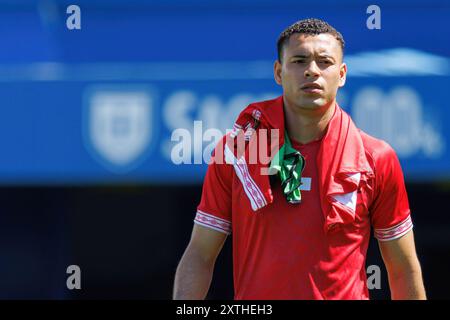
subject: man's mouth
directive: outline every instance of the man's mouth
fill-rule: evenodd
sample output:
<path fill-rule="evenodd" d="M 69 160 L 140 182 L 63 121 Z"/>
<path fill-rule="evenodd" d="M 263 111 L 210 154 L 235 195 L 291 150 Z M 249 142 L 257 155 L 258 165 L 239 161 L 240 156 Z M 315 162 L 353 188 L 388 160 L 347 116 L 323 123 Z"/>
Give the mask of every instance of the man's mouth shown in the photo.
<path fill-rule="evenodd" d="M 303 85 L 302 84 L 301 90 L 307 93 L 319 93 L 323 90 L 321 86 L 319 84 L 311 82 L 312 83 L 307 83 Z"/>

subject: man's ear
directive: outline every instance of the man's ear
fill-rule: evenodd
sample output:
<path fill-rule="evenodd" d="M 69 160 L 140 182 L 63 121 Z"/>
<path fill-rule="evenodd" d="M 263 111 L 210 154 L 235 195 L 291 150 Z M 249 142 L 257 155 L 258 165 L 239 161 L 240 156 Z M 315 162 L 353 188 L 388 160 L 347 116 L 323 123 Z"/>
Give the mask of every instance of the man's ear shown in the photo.
<path fill-rule="evenodd" d="M 282 85 L 282 79 L 281 75 L 282 67 L 281 63 L 277 60 L 274 63 L 274 78 L 276 82 L 278 85 Z"/>
<path fill-rule="evenodd" d="M 339 87 L 343 87 L 344 86 L 346 81 L 347 67 L 345 63 L 342 63 L 340 67 L 340 72 Z"/>

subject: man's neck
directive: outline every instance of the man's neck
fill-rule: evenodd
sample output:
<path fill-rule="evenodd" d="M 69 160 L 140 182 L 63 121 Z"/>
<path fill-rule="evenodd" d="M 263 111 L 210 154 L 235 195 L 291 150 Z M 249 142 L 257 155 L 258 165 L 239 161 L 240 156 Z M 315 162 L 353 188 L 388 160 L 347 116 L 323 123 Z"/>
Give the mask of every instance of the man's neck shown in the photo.
<path fill-rule="evenodd" d="M 305 144 L 322 138 L 326 131 L 328 124 L 334 113 L 336 106 L 336 102 L 335 100 L 317 110 L 311 110 L 299 108 L 292 108 L 287 106 L 285 100 L 284 106 L 286 129 L 290 137 L 300 143 Z"/>

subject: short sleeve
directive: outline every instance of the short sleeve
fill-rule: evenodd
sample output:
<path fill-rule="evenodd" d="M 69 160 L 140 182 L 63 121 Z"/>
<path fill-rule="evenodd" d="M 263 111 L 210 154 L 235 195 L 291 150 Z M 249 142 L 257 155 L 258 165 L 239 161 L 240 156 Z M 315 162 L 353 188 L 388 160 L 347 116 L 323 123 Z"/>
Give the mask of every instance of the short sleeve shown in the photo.
<path fill-rule="evenodd" d="M 407 233 L 414 227 L 411 219 L 408 198 L 404 181 L 404 178 L 401 166 L 395 151 L 386 142 L 375 160 L 376 188 L 377 194 L 370 208 L 371 216 L 371 222 L 374 229 L 374 236 L 380 241 L 387 241 L 396 239 L 401 237 Z"/>
<path fill-rule="evenodd" d="M 197 208 L 197 212 L 194 221 L 195 223 L 227 234 L 231 234 L 231 220 L 232 196 L 231 187 L 233 176 L 233 168 L 224 161 L 218 161 L 219 154 L 223 155 L 223 149 L 218 152 L 218 148 L 223 148 L 223 144 L 219 143 L 211 159 L 212 161 L 208 166 L 203 185 L 201 200 Z M 221 160 L 224 160 L 222 155 Z"/>

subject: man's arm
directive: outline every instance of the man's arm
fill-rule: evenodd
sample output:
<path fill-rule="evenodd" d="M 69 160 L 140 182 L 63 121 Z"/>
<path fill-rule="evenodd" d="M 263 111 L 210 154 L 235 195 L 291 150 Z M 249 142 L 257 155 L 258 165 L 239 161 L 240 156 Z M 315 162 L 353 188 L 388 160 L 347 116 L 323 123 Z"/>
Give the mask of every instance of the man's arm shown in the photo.
<path fill-rule="evenodd" d="M 426 295 L 422 277 L 421 267 L 416 254 L 413 231 L 412 230 L 400 238 L 388 241 L 379 241 L 379 245 L 384 262 L 387 269 L 391 294 L 391 298 L 394 300 L 422 300 L 426 299 Z"/>
<path fill-rule="evenodd" d="M 222 248 L 227 236 L 227 234 L 195 224 L 194 223 L 191 239 L 185 251 L 177 268 L 175 277 L 173 295 L 173 299 L 178 300 L 195 300 L 204 299 L 208 292 L 212 278 L 215 263 L 216 259 Z"/>

